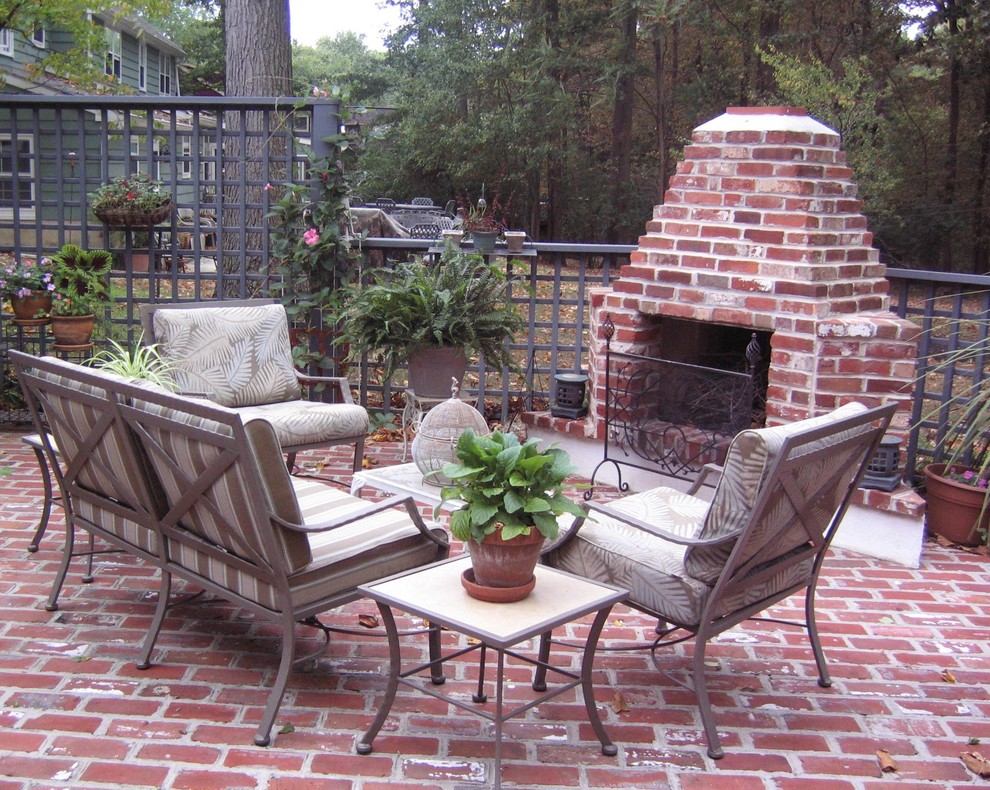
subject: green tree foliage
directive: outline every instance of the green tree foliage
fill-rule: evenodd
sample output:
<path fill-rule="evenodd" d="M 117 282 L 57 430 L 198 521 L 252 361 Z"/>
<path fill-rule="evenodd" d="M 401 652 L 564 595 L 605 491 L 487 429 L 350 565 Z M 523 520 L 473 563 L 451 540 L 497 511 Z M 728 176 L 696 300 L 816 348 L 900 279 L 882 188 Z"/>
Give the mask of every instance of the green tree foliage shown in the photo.
<path fill-rule="evenodd" d="M 736 105 L 792 104 L 809 107 L 812 114 L 841 132 L 879 245 L 893 264 L 988 271 L 990 140 L 990 3 L 974 0 L 628 0 L 397 0 L 407 23 L 389 41 L 388 65 L 394 70 L 396 112 L 384 121 L 385 138 L 368 153 L 369 195 L 432 195 L 437 201 L 477 193 L 482 183 L 508 207 L 504 220 L 541 238 L 633 240 L 641 232 L 695 126 Z"/>
<path fill-rule="evenodd" d="M 0 0 L 0 29 L 15 31 L 29 38 L 34 30 L 40 27 L 50 32 L 56 30 L 66 33 L 59 39 L 71 42 L 69 46 L 54 42 L 47 49 L 43 58 L 32 67 L 37 79 L 42 82 L 50 76 L 69 79 L 80 87 L 103 93 L 118 92 L 121 88 L 104 73 L 102 63 L 92 56 L 92 52 L 101 52 L 106 49 L 105 32 L 100 26 L 94 25 L 89 15 L 93 13 L 109 13 L 115 18 L 137 13 L 152 19 L 162 17 L 171 7 L 172 0 Z"/>
<path fill-rule="evenodd" d="M 180 71 L 180 90 L 183 95 L 193 95 L 204 91 L 224 93 L 226 74 L 226 57 L 223 32 L 224 20 L 223 14 L 224 0 L 182 0 L 174 5 L 170 13 L 161 23 L 162 30 L 185 51 L 185 68 Z"/>
<path fill-rule="evenodd" d="M 351 33 L 340 33 L 335 38 L 325 37 L 317 41 L 315 47 L 293 44 L 292 63 L 295 92 L 301 95 L 308 95 L 313 86 L 333 85 L 345 90 L 354 102 L 364 105 L 385 106 L 393 97 L 389 95 L 396 79 L 385 62 L 385 53 L 369 50 L 361 36 Z"/>

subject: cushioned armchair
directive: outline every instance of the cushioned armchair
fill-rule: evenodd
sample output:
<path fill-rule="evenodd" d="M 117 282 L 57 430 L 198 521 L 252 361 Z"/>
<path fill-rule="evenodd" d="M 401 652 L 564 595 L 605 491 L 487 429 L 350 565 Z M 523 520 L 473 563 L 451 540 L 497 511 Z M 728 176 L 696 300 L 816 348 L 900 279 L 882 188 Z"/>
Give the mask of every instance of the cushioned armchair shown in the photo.
<path fill-rule="evenodd" d="M 814 618 L 815 591 L 825 553 L 855 489 L 891 419 L 895 406 L 871 409 L 852 402 L 825 416 L 777 427 L 740 432 L 732 441 L 711 502 L 670 488 L 658 488 L 603 504 L 592 504 L 590 517 L 574 526 L 543 558 L 548 564 L 587 577 L 630 589 L 628 604 L 658 618 L 658 638 L 652 649 L 695 637 L 692 677 L 711 758 L 723 756 L 704 677 L 707 641 L 794 593 L 805 592 L 805 622 L 796 624 L 806 628 L 817 663 L 820 686 L 827 687 L 830 681 Z"/>
<path fill-rule="evenodd" d="M 241 411 L 247 420 L 260 415 L 273 425 L 291 471 L 298 450 L 345 444 L 355 445 L 353 470 L 361 469 L 364 441 L 370 423 L 366 409 L 354 403 L 346 377 L 310 377 L 297 372 L 293 366 L 285 307 L 269 299 L 140 305 L 145 343 L 158 343 L 160 352 L 174 365 L 173 374 L 181 392 L 202 393 L 218 404 Z M 303 389 L 322 387 L 330 392 L 334 403 L 303 399 Z"/>

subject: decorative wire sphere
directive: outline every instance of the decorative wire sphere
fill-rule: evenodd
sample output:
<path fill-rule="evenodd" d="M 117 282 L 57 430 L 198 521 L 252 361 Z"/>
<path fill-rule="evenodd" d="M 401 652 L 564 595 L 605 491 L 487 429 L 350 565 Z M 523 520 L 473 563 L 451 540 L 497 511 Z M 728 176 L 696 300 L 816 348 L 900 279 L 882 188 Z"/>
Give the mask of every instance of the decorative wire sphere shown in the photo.
<path fill-rule="evenodd" d="M 424 483 L 437 486 L 451 485 L 452 481 L 441 471 L 446 464 L 456 462 L 456 447 L 458 439 L 466 430 L 471 429 L 478 435 L 488 435 L 490 431 L 484 418 L 478 410 L 459 398 L 457 379 L 452 378 L 452 397 L 433 408 L 424 417 L 413 440 L 411 451 L 414 462 L 422 473 Z"/>

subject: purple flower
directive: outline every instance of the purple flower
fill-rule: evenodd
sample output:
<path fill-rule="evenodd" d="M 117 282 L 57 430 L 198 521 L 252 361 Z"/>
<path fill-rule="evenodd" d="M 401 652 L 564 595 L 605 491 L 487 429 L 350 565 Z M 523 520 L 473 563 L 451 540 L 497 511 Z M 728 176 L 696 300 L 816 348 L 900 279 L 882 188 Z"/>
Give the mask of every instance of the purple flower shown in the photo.
<path fill-rule="evenodd" d="M 963 479 L 967 482 L 969 482 L 975 477 L 975 473 L 971 470 L 967 470 L 962 475 Z"/>

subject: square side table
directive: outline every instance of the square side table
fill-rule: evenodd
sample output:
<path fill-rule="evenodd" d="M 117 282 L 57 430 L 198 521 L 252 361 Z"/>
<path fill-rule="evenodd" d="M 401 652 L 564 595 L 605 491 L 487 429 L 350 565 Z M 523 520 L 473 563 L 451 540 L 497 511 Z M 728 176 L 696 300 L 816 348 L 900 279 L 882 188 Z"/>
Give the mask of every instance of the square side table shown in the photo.
<path fill-rule="evenodd" d="M 400 684 L 414 688 L 492 721 L 495 726 L 495 746 L 494 787 L 500 787 L 502 726 L 505 721 L 578 685 L 582 690 L 587 717 L 601 743 L 604 755 L 613 756 L 617 751 L 600 720 L 593 693 L 592 672 L 597 641 L 613 605 L 627 597 L 628 591 L 544 566 L 536 567 L 536 587 L 528 597 L 515 603 L 489 603 L 469 597 L 460 582 L 461 573 L 470 566 L 470 558 L 464 555 L 359 587 L 359 591 L 376 601 L 388 635 L 390 671 L 385 696 L 376 718 L 356 746 L 358 753 L 370 754 L 374 739 L 386 720 Z M 391 609 L 395 608 L 478 640 L 478 643 L 417 666 L 402 670 L 398 630 Z M 472 701 L 479 703 L 487 701 L 484 685 L 486 651 L 493 650 L 497 653 L 495 711 L 488 712 L 437 691 L 415 676 L 430 669 L 434 686 L 443 683 L 438 664 L 478 650 L 480 666 L 478 687 Z M 551 664 L 549 636 L 554 628 L 592 613 L 597 613 L 585 643 L 579 675 Z M 534 690 L 541 693 L 537 698 L 507 711 L 503 708 L 504 662 L 507 655 L 537 667 Z M 510 648 L 537 635 L 541 637 L 538 659 L 522 655 Z M 547 692 L 544 679 L 548 670 L 570 680 Z"/>

